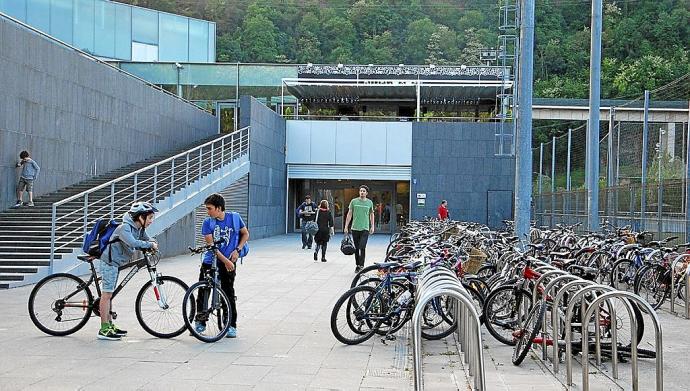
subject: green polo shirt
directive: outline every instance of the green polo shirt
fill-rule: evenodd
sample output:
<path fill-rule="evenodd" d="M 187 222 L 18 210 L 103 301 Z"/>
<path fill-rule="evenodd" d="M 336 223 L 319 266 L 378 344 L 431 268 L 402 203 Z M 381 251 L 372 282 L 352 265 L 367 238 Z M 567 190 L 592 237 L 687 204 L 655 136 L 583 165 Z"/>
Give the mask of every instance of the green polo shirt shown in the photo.
<path fill-rule="evenodd" d="M 349 205 L 349 208 L 352 212 L 352 225 L 351 229 L 354 231 L 368 231 L 370 228 L 370 214 L 374 211 L 373 202 L 369 199 L 362 200 L 358 197 L 353 199 L 352 199 Z"/>

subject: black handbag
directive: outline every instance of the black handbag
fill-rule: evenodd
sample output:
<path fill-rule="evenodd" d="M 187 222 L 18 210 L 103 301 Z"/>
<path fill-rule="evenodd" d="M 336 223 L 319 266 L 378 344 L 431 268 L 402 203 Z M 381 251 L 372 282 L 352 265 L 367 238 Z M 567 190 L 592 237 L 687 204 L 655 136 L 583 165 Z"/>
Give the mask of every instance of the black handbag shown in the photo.
<path fill-rule="evenodd" d="M 346 234 L 348 235 L 345 235 L 341 242 L 341 248 L 340 246 L 341 252 L 345 255 L 353 255 L 356 251 L 352 238 L 350 234 Z"/>

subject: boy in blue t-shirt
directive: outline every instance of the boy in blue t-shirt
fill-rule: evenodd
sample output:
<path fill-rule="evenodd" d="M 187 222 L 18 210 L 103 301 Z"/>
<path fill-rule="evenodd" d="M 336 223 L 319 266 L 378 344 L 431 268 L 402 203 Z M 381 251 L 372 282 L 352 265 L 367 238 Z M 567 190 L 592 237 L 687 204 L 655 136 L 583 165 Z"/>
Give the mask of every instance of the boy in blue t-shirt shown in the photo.
<path fill-rule="evenodd" d="M 222 290 L 227 296 L 229 300 L 231 317 L 227 337 L 235 338 L 237 334 L 236 325 L 237 316 L 234 287 L 236 272 L 235 266 L 238 259 L 240 251 L 249 238 L 249 232 L 242 218 L 236 213 L 225 210 L 225 200 L 220 194 L 214 193 L 206 198 L 204 202 L 208 217 L 203 221 L 201 232 L 207 244 L 211 244 L 220 239 L 224 240 L 214 254 L 210 251 L 204 254 L 200 272 L 199 281 L 203 280 L 206 271 L 211 269 L 213 260 L 217 258 L 218 275 Z M 206 326 L 201 323 L 195 323 L 195 328 L 202 333 Z"/>

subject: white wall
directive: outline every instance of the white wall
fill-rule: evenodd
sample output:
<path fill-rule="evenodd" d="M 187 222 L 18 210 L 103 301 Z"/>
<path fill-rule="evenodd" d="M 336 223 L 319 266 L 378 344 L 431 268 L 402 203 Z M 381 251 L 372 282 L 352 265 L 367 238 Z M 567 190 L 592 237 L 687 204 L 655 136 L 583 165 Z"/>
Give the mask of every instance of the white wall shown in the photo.
<path fill-rule="evenodd" d="M 412 158 L 412 122 L 407 122 L 329 121 L 287 120 L 287 142 L 286 164 L 332 164 L 355 165 L 395 165 L 410 166 Z"/>

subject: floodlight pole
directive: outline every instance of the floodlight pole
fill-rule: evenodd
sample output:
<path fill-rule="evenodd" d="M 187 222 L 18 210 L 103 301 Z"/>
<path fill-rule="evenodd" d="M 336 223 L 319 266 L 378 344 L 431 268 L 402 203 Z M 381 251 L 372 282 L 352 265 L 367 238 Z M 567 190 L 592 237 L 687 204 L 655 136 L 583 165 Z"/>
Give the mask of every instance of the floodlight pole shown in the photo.
<path fill-rule="evenodd" d="M 516 154 L 515 201 L 514 209 L 515 213 L 515 233 L 521 240 L 529 236 L 530 226 L 530 206 L 532 195 L 532 152 L 531 148 L 532 134 L 532 95 L 533 73 L 535 4 L 534 0 L 521 0 L 520 29 L 520 48 L 518 90 L 517 129 L 516 140 L 517 147 Z"/>
<path fill-rule="evenodd" d="M 588 182 L 587 191 L 588 201 L 587 205 L 588 211 L 588 229 L 591 231 L 599 231 L 599 133 L 600 111 L 601 44 L 602 30 L 602 12 L 603 4 L 602 0 L 592 0 L 590 60 L 590 80 L 589 109 L 587 157 L 588 165 Z"/>

